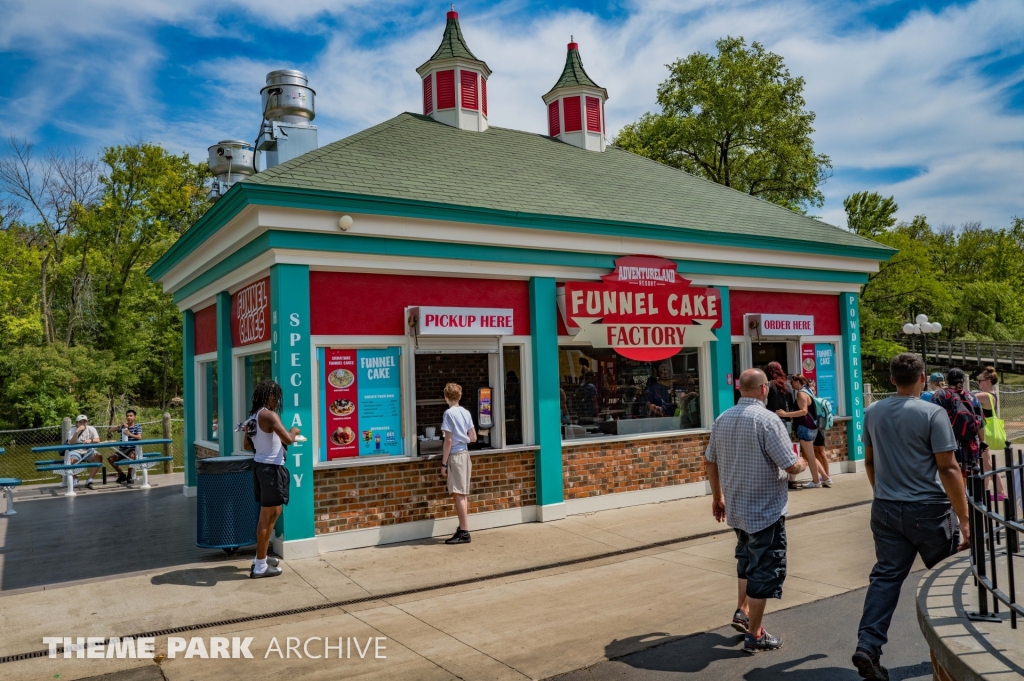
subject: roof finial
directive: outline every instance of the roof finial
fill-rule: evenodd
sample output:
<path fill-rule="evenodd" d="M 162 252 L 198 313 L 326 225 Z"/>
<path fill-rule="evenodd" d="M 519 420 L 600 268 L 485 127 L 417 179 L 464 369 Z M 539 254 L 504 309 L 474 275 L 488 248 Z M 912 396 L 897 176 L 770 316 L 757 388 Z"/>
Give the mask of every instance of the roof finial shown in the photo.
<path fill-rule="evenodd" d="M 450 11 L 455 11 L 454 9 L 454 5 L 452 2 L 450 5 Z"/>
<path fill-rule="evenodd" d="M 570 42 L 575 42 L 574 37 L 571 33 L 570 40 Z"/>

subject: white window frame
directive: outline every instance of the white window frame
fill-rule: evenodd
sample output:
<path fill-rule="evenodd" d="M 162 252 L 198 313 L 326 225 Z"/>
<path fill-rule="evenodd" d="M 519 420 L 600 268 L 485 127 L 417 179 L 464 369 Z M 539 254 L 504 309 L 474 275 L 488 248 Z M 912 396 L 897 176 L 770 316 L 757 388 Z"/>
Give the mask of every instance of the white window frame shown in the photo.
<path fill-rule="evenodd" d="M 207 401 L 204 364 L 217 361 L 219 354 L 215 351 L 194 356 L 194 372 L 196 433 L 195 444 L 214 451 L 221 451 L 219 442 L 206 439 L 206 426 L 207 420 L 206 405 Z M 218 423 L 218 437 L 220 437 L 222 424 Z M 217 399 L 216 394 L 213 399 Z"/>
<path fill-rule="evenodd" d="M 389 464 L 416 461 L 425 458 L 417 455 L 415 372 L 415 355 L 430 351 L 416 346 L 415 340 L 409 336 L 383 335 L 317 335 L 310 338 L 310 348 L 313 361 L 313 375 L 311 383 L 312 424 L 313 430 L 311 440 L 315 453 L 314 468 L 318 469 Z M 406 454 L 399 456 L 354 457 L 326 462 L 319 461 L 321 425 L 320 385 L 322 370 L 317 361 L 317 349 L 324 348 L 362 349 L 392 347 L 402 347 L 401 372 L 402 410 L 401 423 Z M 521 371 L 521 392 L 523 415 L 523 436 L 524 444 L 485 450 L 479 453 L 497 453 L 535 447 L 535 433 L 533 421 L 533 372 L 531 336 L 499 336 L 497 355 L 498 366 L 497 377 L 501 382 L 505 374 L 503 348 L 509 345 L 520 346 Z M 498 427 L 500 437 L 504 438 L 504 393 L 503 384 L 492 387 L 492 416 Z M 479 338 L 468 336 L 463 338 L 449 337 L 444 345 L 447 352 L 460 351 L 463 347 L 468 351 L 480 346 Z M 428 344 L 421 339 L 421 345 Z"/>
<path fill-rule="evenodd" d="M 232 373 L 233 383 L 232 390 L 235 413 L 232 417 L 232 453 L 249 454 L 243 450 L 243 433 L 234 433 L 234 423 L 242 421 L 248 416 L 247 411 L 251 403 L 251 395 L 245 395 L 244 357 L 258 354 L 271 353 L 271 342 L 268 340 L 257 343 L 232 348 Z"/>
<path fill-rule="evenodd" d="M 710 381 L 713 374 L 711 368 L 711 356 L 707 342 L 698 348 L 698 364 L 701 374 L 699 384 L 698 398 L 701 402 L 701 417 L 704 424 L 698 428 L 694 428 L 660 431 L 635 435 L 612 435 L 601 437 L 570 439 L 561 439 L 561 446 L 570 446 L 616 442 L 663 437 L 671 437 L 694 434 L 708 433 L 714 420 L 714 412 L 713 408 Z M 573 336 L 558 336 L 558 348 L 560 352 L 563 347 L 575 347 L 593 349 L 592 345 L 574 341 Z"/>

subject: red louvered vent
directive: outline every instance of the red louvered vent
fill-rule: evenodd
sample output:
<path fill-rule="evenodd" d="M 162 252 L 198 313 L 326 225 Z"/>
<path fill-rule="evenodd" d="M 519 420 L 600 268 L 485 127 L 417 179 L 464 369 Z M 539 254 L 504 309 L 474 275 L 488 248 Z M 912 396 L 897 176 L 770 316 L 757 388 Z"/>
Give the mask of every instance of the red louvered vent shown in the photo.
<path fill-rule="evenodd" d="M 557 137 L 560 133 L 560 121 L 559 114 L 558 101 L 557 99 L 548 105 L 549 131 L 549 135 L 552 137 Z"/>
<path fill-rule="evenodd" d="M 593 97 L 586 97 L 587 130 L 593 132 L 601 133 L 601 122 L 600 99 Z"/>
<path fill-rule="evenodd" d="M 427 115 L 431 114 L 433 110 L 432 76 L 429 76 L 423 79 L 423 106 L 424 114 Z"/>
<path fill-rule="evenodd" d="M 488 115 L 487 100 L 487 82 L 485 78 L 481 78 L 481 87 L 482 107 L 482 111 L 485 117 Z"/>
<path fill-rule="evenodd" d="M 462 108 L 470 110 L 479 110 L 479 104 L 477 80 L 477 73 L 464 70 L 460 72 L 460 76 L 462 95 Z"/>
<path fill-rule="evenodd" d="M 455 79 L 454 70 L 436 72 L 437 102 L 438 109 L 450 109 L 456 107 L 455 88 Z"/>
<path fill-rule="evenodd" d="M 579 96 L 563 98 L 565 132 L 582 131 L 581 100 Z"/>

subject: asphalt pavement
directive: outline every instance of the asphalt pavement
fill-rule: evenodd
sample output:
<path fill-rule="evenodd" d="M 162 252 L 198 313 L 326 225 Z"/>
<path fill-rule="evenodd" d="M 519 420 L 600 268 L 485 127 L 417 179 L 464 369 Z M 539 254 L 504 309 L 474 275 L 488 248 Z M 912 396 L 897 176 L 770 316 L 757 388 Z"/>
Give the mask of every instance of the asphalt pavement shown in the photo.
<path fill-rule="evenodd" d="M 551 681 L 668 681 L 676 679 L 718 681 L 726 680 L 761 681 L 854 681 L 861 679 L 850 661 L 856 645 L 858 625 L 866 589 L 861 588 L 833 597 L 769 614 L 763 622 L 767 630 L 783 638 L 784 648 L 778 651 L 750 655 L 743 652 L 743 638 L 729 626 L 697 635 L 680 638 L 661 632 L 611 642 L 607 647 L 608 661 L 556 677 Z M 922 573 L 916 572 L 909 576 L 902 589 L 900 602 L 889 631 L 890 640 L 884 651 L 881 663 L 889 669 L 891 681 L 932 681 L 932 672 L 928 648 L 917 623 L 914 603 L 917 584 Z M 653 644 L 651 648 L 619 657 L 615 649 L 633 649 L 640 641 Z"/>

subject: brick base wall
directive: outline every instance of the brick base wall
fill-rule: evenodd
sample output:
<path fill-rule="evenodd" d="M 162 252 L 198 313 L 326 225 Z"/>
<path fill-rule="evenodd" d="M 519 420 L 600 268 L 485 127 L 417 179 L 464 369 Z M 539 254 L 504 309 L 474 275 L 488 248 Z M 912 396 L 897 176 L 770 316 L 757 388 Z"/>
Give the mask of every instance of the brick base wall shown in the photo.
<path fill-rule="evenodd" d="M 314 471 L 314 506 L 316 534 L 322 534 L 452 516 L 457 515 L 451 495 L 447 492 L 445 480 L 440 476 L 440 459 L 318 470 Z M 477 513 L 536 505 L 535 451 L 472 456 L 472 474 L 469 513 Z"/>
<path fill-rule="evenodd" d="M 847 432 L 847 422 L 836 422 L 831 429 L 825 431 L 825 449 L 829 462 L 835 462 L 846 461 L 848 457 Z M 797 440 L 795 434 L 793 434 L 792 439 L 795 443 Z"/>
<path fill-rule="evenodd" d="M 194 445 L 195 449 L 195 455 L 196 459 L 200 459 L 207 458 L 216 457 L 220 454 L 218 451 L 207 448 L 197 444 L 198 445 Z"/>
<path fill-rule="evenodd" d="M 704 481 L 706 477 L 704 465 L 704 454 L 708 441 L 708 434 L 677 435 L 642 440 L 563 447 L 563 476 L 565 500 Z M 830 462 L 846 461 L 847 457 L 847 429 L 845 421 L 826 431 L 826 453 Z"/>
<path fill-rule="evenodd" d="M 563 476 L 565 500 L 574 499 L 703 481 L 706 477 L 703 456 L 708 440 L 708 433 L 701 433 L 630 441 L 563 447 Z"/>

